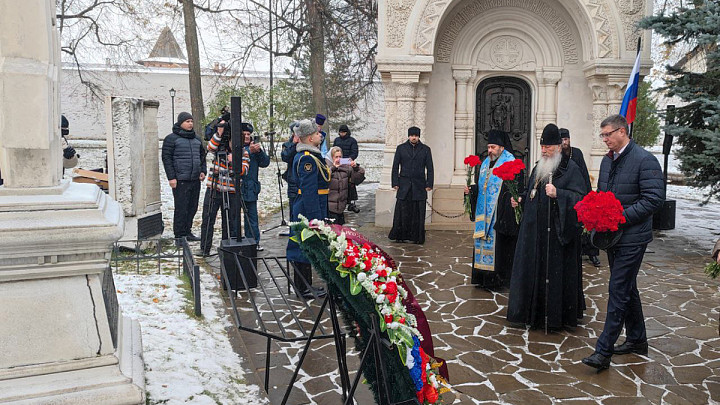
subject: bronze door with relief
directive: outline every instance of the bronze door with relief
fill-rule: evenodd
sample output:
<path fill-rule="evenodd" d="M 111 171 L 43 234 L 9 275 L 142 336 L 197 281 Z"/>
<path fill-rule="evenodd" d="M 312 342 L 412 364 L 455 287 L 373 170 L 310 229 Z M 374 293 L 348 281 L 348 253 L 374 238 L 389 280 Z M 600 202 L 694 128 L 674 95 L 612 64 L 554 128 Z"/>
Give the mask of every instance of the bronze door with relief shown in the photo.
<path fill-rule="evenodd" d="M 476 92 L 475 143 L 475 153 L 483 159 L 487 156 L 487 148 L 488 132 L 492 129 L 498 129 L 508 133 L 511 141 L 514 155 L 517 159 L 522 159 L 527 167 L 532 167 L 529 161 L 531 142 L 531 94 L 529 85 L 522 79 L 511 77 L 494 77 L 482 81 L 479 85 Z M 525 176 L 529 175 L 528 169 Z"/>

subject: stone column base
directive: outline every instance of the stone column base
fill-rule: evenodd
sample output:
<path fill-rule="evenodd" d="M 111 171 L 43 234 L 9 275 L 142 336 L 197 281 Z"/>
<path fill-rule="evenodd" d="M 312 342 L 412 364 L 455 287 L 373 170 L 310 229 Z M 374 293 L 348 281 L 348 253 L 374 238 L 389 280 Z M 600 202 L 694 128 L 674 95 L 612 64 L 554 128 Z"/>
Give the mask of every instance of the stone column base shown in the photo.
<path fill-rule="evenodd" d="M 136 320 L 121 316 L 118 334 L 118 348 L 115 354 L 88 359 L 51 363 L 0 370 L 0 403 L 19 405 L 29 404 L 76 405 L 80 404 L 129 405 L 145 404 L 144 362 L 142 356 L 142 343 L 140 325 Z"/>

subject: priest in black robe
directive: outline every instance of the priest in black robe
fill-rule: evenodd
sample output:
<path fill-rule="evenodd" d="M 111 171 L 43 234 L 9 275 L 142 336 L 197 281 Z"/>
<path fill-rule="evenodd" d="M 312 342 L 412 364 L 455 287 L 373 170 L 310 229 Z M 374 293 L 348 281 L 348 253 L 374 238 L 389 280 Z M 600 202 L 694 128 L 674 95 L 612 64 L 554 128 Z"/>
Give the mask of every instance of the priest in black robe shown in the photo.
<path fill-rule="evenodd" d="M 427 193 L 432 190 L 434 182 L 434 173 L 431 149 L 420 141 L 420 128 L 411 126 L 408 130 L 408 141 L 401 144 L 397 147 L 392 165 L 391 178 L 392 187 L 396 192 L 396 202 L 392 228 L 389 234 L 389 238 L 398 242 L 410 242 L 422 245 L 425 241 L 425 222 Z"/>
<path fill-rule="evenodd" d="M 586 184 L 586 194 L 592 191 L 592 187 L 588 169 L 585 162 L 583 153 L 580 149 L 571 146 L 569 129 L 563 128 L 559 129 L 562 140 L 563 153 L 567 155 L 578 164 Z M 586 255 L 590 261 L 595 267 L 599 267 L 600 263 L 598 258 L 599 250 L 590 243 L 589 235 L 584 233 L 581 237 L 581 248 L 579 252 L 579 260 L 582 261 L 582 256 Z"/>
<path fill-rule="evenodd" d="M 549 123 L 543 130 L 541 140 L 542 156 L 534 168 L 529 179 L 526 191 L 519 200 L 524 206 L 512 272 L 507 317 L 510 322 L 529 325 L 535 328 L 558 329 L 567 326 L 574 327 L 583 315 L 584 304 L 582 295 L 580 272 L 576 255 L 579 234 L 581 230 L 574 208 L 575 204 L 585 195 L 586 187 L 580 168 L 572 159 L 562 153 L 561 140 L 558 127 Z"/>

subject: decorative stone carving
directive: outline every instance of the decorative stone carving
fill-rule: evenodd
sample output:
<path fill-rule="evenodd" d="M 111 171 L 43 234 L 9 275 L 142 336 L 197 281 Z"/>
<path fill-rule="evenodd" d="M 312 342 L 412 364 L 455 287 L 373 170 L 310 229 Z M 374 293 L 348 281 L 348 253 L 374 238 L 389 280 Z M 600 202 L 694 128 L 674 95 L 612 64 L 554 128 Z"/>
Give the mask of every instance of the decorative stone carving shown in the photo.
<path fill-rule="evenodd" d="M 429 0 L 428 4 L 425 7 L 418 26 L 418 32 L 416 35 L 415 49 L 418 54 L 425 55 L 432 55 L 433 51 L 432 47 L 432 43 L 439 19 L 441 18 L 445 8 L 451 0 Z"/>
<path fill-rule="evenodd" d="M 618 55 L 617 44 L 617 39 L 611 27 L 611 23 L 607 17 L 611 15 L 607 6 L 604 2 L 604 0 L 588 0 L 586 6 L 592 18 L 597 37 L 598 51 L 597 58 L 604 58 Z"/>
<path fill-rule="evenodd" d="M 591 133 L 593 135 L 593 139 L 592 149 L 603 150 L 607 149 L 602 140 L 598 135 L 600 131 L 600 123 L 609 115 L 607 105 L 599 103 L 594 103 L 592 108 L 593 126 Z"/>
<path fill-rule="evenodd" d="M 397 106 L 395 96 L 395 84 L 388 79 L 383 81 L 385 97 L 386 117 L 396 117 Z M 393 142 L 395 134 L 397 134 L 397 130 L 395 126 L 396 122 L 394 119 L 386 119 L 385 126 L 386 142 L 386 146 L 395 146 Z"/>
<path fill-rule="evenodd" d="M 618 8 L 621 12 L 621 17 L 625 39 L 625 50 L 636 50 L 637 45 L 637 41 L 640 36 L 641 31 L 637 26 L 638 21 L 643 17 L 643 13 L 641 11 L 645 9 L 645 4 L 644 0 L 615 0 Z"/>
<path fill-rule="evenodd" d="M 498 68 L 505 69 L 512 69 L 518 66 L 523 57 L 523 47 L 521 42 L 515 38 L 507 36 L 503 36 L 495 39 L 491 45 L 491 50 L 490 59 Z"/>
<path fill-rule="evenodd" d="M 553 7 L 541 0 L 495 0 L 493 1 L 475 1 L 462 8 L 450 18 L 450 21 L 439 35 L 435 53 L 437 62 L 449 62 L 454 42 L 461 31 L 467 24 L 475 18 L 493 9 L 506 7 L 523 9 L 544 19 L 557 36 L 560 42 L 563 52 L 563 56 L 566 63 L 578 63 L 579 59 L 577 47 L 578 40 L 574 36 L 570 27 L 559 12 Z"/>
<path fill-rule="evenodd" d="M 459 83 L 463 83 L 467 84 L 472 75 L 472 70 L 468 69 L 454 69 L 452 73 L 453 77 L 454 80 Z"/>
<path fill-rule="evenodd" d="M 401 48 L 404 43 L 405 32 L 410 14 L 414 5 L 414 0 L 387 0 L 387 6 L 388 30 L 387 32 L 386 43 L 389 48 Z"/>
<path fill-rule="evenodd" d="M 399 117 L 396 121 L 397 129 L 395 136 L 396 141 L 395 145 L 402 143 L 406 137 L 406 129 L 414 125 L 415 83 L 404 82 L 400 82 L 395 84 L 397 103 L 397 108 L 396 117 Z"/>

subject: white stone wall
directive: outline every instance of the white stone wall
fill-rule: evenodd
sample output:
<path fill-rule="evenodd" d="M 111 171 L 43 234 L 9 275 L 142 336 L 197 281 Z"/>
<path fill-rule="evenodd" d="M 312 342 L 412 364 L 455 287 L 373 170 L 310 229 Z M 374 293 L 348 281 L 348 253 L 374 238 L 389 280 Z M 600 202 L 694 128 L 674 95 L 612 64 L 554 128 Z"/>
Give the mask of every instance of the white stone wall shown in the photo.
<path fill-rule="evenodd" d="M 100 85 L 101 99 L 93 98 L 88 88 L 81 83 L 77 72 L 73 66 L 63 65 L 61 77 L 61 111 L 70 121 L 70 141 L 79 139 L 102 140 L 107 139 L 105 132 L 104 96 L 130 97 L 148 100 L 158 100 L 160 104 L 157 118 L 159 135 L 161 138 L 170 132 L 174 119 L 171 115 L 171 99 L 168 92 L 172 88 L 176 89 L 175 106 L 175 114 L 184 111 L 191 111 L 187 69 L 147 68 L 139 65 L 130 69 L 120 70 L 105 66 L 89 66 L 82 73 L 84 79 Z M 360 120 L 360 129 L 353 130 L 353 134 L 359 141 L 376 142 L 384 140 L 384 111 L 382 86 L 378 85 L 367 101 L 358 106 L 356 115 Z M 238 82 L 269 86 L 269 78 L 262 74 L 249 74 L 244 78 L 230 78 L 208 73 L 202 76 L 203 99 L 207 103 L 212 100 L 217 90 L 225 83 Z M 335 138 L 337 129 L 330 115 L 331 135 Z"/>

